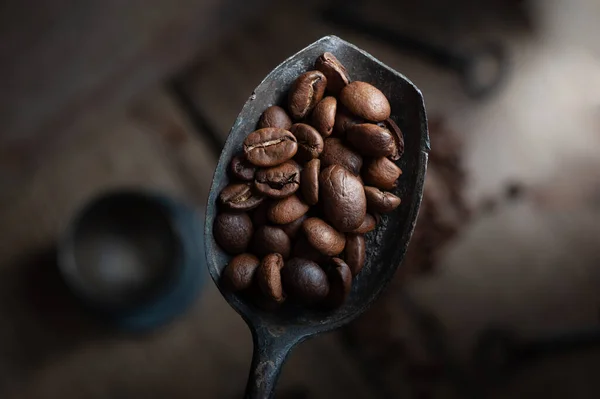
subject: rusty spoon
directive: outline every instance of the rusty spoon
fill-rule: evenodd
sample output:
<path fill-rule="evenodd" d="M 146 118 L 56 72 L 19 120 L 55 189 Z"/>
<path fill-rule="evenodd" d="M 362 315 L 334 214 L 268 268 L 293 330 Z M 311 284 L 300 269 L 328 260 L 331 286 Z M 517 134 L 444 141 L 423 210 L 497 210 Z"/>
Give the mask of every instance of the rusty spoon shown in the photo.
<path fill-rule="evenodd" d="M 205 238 L 207 265 L 212 278 L 224 297 L 246 322 L 252 332 L 254 351 L 245 395 L 246 399 L 271 398 L 282 366 L 291 350 L 295 345 L 314 335 L 335 329 L 349 322 L 364 312 L 379 295 L 390 280 L 403 258 L 415 225 L 422 195 L 428 157 L 429 141 L 426 116 L 422 94 L 415 85 L 402 75 L 355 46 L 335 36 L 325 36 L 286 60 L 278 66 L 260 83 L 244 106 L 233 125 L 220 157 L 214 176 L 206 209 Z M 388 97 L 392 110 L 392 117 L 404 133 L 405 151 L 398 164 L 404 172 L 399 185 L 393 192 L 402 198 L 402 204 L 393 212 L 382 217 L 382 221 L 374 231 L 366 235 L 367 249 L 365 266 L 359 275 L 354 279 L 351 293 L 342 307 L 332 312 L 301 308 L 286 304 L 280 310 L 269 312 L 256 307 L 239 296 L 228 291 L 221 286 L 221 273 L 231 257 L 219 248 L 213 237 L 213 224 L 217 211 L 217 199 L 220 192 L 228 183 L 227 166 L 232 156 L 240 151 L 245 137 L 254 130 L 261 113 L 269 106 L 275 104 L 284 105 L 288 89 L 298 75 L 313 68 L 315 60 L 325 52 L 331 52 L 345 65 L 351 78 L 372 83 Z"/>

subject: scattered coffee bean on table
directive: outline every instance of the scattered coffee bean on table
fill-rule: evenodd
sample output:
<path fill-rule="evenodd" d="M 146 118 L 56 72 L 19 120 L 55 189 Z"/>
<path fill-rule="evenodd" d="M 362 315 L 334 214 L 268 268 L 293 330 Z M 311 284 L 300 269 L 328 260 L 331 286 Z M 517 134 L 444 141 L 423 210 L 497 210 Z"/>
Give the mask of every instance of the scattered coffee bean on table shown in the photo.
<path fill-rule="evenodd" d="M 303 306 L 333 310 L 342 306 L 351 292 L 353 279 L 359 279 L 367 256 L 365 235 L 376 229 L 381 214 L 393 211 L 400 205 L 401 199 L 389 191 L 396 188 L 403 172 L 397 164 L 404 151 L 403 133 L 390 116 L 392 111 L 388 100 L 379 89 L 367 82 L 352 81 L 346 69 L 332 53 L 324 53 L 315 62 L 315 69 L 300 75 L 290 87 L 285 104 L 273 105 L 264 110 L 254 131 L 245 138 L 242 151 L 229 162 L 230 183 L 219 195 L 219 213 L 214 222 L 214 239 L 224 251 L 234 256 L 223 271 L 224 287 L 253 301 L 257 306 L 273 311 L 287 301 Z"/>

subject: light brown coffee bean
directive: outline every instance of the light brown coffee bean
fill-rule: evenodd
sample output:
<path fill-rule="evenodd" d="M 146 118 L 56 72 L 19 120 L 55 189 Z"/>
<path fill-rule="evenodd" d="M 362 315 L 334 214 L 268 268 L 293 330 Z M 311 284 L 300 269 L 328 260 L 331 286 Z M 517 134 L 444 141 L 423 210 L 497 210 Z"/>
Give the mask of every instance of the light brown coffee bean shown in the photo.
<path fill-rule="evenodd" d="M 289 117 L 284 109 L 278 106 L 274 105 L 266 109 L 261 116 L 258 123 L 257 127 L 258 129 L 267 128 L 278 128 L 282 129 L 289 130 L 292 125 L 291 117 Z"/>
<path fill-rule="evenodd" d="M 270 222 L 277 224 L 286 224 L 294 221 L 309 211 L 309 206 L 300 199 L 297 195 L 294 194 L 278 201 L 273 202 L 267 212 L 267 217 Z"/>
<path fill-rule="evenodd" d="M 320 200 L 323 204 L 323 209 L 326 219 L 340 232 L 348 232 L 357 229 L 363 222 L 365 218 L 367 204 L 363 186 L 357 178 L 347 170 L 339 165 L 333 165 L 324 169 L 321 173 L 319 178 L 320 194 Z"/>
<path fill-rule="evenodd" d="M 368 213 L 367 213 L 363 222 L 358 228 L 352 231 L 351 232 L 351 233 L 356 234 L 365 234 L 375 229 L 377 222 L 375 217 Z"/>
<path fill-rule="evenodd" d="M 303 198 L 306 203 L 310 205 L 315 205 L 318 201 L 319 186 L 320 160 L 318 159 L 313 159 L 306 164 L 302 172 L 301 177 L 301 189 Z"/>
<path fill-rule="evenodd" d="M 350 268 L 354 277 L 361 271 L 364 266 L 366 255 L 366 249 L 365 240 L 363 235 L 349 234 L 346 237 L 346 245 L 344 253 L 344 258 L 346 263 Z"/>
<path fill-rule="evenodd" d="M 328 276 L 330 287 L 329 293 L 325 303 L 326 307 L 334 309 L 341 307 L 351 292 L 352 284 L 352 274 L 349 266 L 340 258 L 333 258 L 331 262 L 331 268 L 329 269 Z"/>
<path fill-rule="evenodd" d="M 365 82 L 355 81 L 345 86 L 340 93 L 340 101 L 348 110 L 358 117 L 375 122 L 380 122 L 390 117 L 391 109 L 389 102 L 383 93 L 378 89 L 370 84 Z"/>
<path fill-rule="evenodd" d="M 373 157 L 382 157 L 389 156 L 395 151 L 396 147 L 395 141 L 390 131 L 383 127 L 377 125 L 375 124 L 366 123 L 362 124 L 356 124 L 347 129 L 346 134 L 346 138 L 361 155 Z"/>
<path fill-rule="evenodd" d="M 325 52 L 315 61 L 315 68 L 323 73 L 327 79 L 327 90 L 336 96 L 340 92 L 343 87 L 347 85 L 350 80 L 346 69 L 333 54 L 329 52 Z"/>
<path fill-rule="evenodd" d="M 324 138 L 332 134 L 333 128 L 335 123 L 335 119 L 337 106 L 337 101 L 335 97 L 328 96 L 322 99 L 315 107 L 311 115 L 311 123 Z"/>
<path fill-rule="evenodd" d="M 252 237 L 253 233 L 253 226 L 249 216 L 244 213 L 220 213 L 215 219 L 213 227 L 213 234 L 216 242 L 222 249 L 230 254 L 239 254 L 245 252 Z"/>
<path fill-rule="evenodd" d="M 290 239 L 291 240 L 295 239 L 298 233 L 301 228 L 303 222 L 307 217 L 306 213 L 294 221 L 287 224 L 279 225 L 277 226 L 279 227 L 287 234 Z"/>
<path fill-rule="evenodd" d="M 304 163 L 319 156 L 322 152 L 324 147 L 324 142 L 322 137 L 316 129 L 309 125 L 302 123 L 296 123 L 291 127 L 291 131 L 297 139 L 298 145 L 298 150 L 296 156 L 296 158 L 299 162 Z"/>
<path fill-rule="evenodd" d="M 238 211 L 247 211 L 256 208 L 265 198 L 257 192 L 256 194 L 249 183 L 235 183 L 225 187 L 222 191 L 219 196 L 220 203 L 227 209 Z"/>
<path fill-rule="evenodd" d="M 355 116 L 349 111 L 343 107 L 338 103 L 333 131 L 333 135 L 336 137 L 344 137 L 348 128 L 356 124 L 364 123 L 364 120 Z"/>
<path fill-rule="evenodd" d="M 383 122 L 383 123 L 387 129 L 391 132 L 394 138 L 395 142 L 395 149 L 389 158 L 394 161 L 398 160 L 403 155 L 404 151 L 404 142 L 403 133 L 394 121 L 390 117 Z"/>
<path fill-rule="evenodd" d="M 363 181 L 368 185 L 387 190 L 391 190 L 396 187 L 398 179 L 402 173 L 401 169 L 396 164 L 386 157 L 370 159 L 365 165 L 363 169 Z"/>
<path fill-rule="evenodd" d="M 301 167 L 294 161 L 290 160 L 280 165 L 266 169 L 261 169 L 256 173 L 255 180 L 255 187 L 257 191 L 266 196 L 277 199 L 284 198 L 296 192 L 300 185 L 300 179 Z"/>
<path fill-rule="evenodd" d="M 297 120 L 302 119 L 310 113 L 310 112 L 322 98 L 327 84 L 327 80 L 325 76 L 322 72 L 314 70 L 315 71 L 309 71 L 298 77 L 291 87 L 288 98 L 288 108 L 292 117 Z"/>
<path fill-rule="evenodd" d="M 398 207 L 401 203 L 401 199 L 393 194 L 389 192 L 382 191 L 375 187 L 365 186 L 364 189 L 369 211 L 377 213 L 385 213 L 390 212 Z"/>
<path fill-rule="evenodd" d="M 315 305 L 324 300 L 327 296 L 329 292 L 329 283 L 325 272 L 315 263 L 309 260 L 300 258 L 293 258 L 285 263 L 282 273 L 282 278 L 286 293 L 289 295 L 289 298 L 307 306 Z"/>
<path fill-rule="evenodd" d="M 323 169 L 332 165 L 341 165 L 353 174 L 355 175 L 359 175 L 363 161 L 360 155 L 342 142 L 339 138 L 334 138 L 330 137 L 324 140 L 324 148 L 320 158 L 321 160 L 321 168 Z"/>
<path fill-rule="evenodd" d="M 276 254 L 269 254 L 264 257 L 259 267 L 257 274 L 257 278 L 258 284 L 261 290 L 266 297 L 276 302 L 282 302 L 284 299 L 284 295 L 281 277 L 281 270 L 284 265 L 284 260 L 280 254 L 274 253 Z"/>
<path fill-rule="evenodd" d="M 244 181 L 253 181 L 256 170 L 256 167 L 246 160 L 245 155 L 241 154 L 234 157 L 231 162 L 229 171 L 232 178 L 237 179 Z"/>
<path fill-rule="evenodd" d="M 290 132 L 286 130 L 277 128 L 265 128 L 254 131 L 247 136 L 244 142 L 244 151 L 248 160 L 253 164 L 260 167 L 270 167 L 278 165 L 292 158 L 296 153 L 298 148 L 295 136 Z"/>
<path fill-rule="evenodd" d="M 325 255 L 330 256 L 334 256 L 339 254 L 344 250 L 345 244 L 345 235 L 337 231 L 331 226 L 321 219 L 315 217 L 311 217 L 304 221 L 302 228 L 309 243 L 316 249 Z"/>
<path fill-rule="evenodd" d="M 262 226 L 257 228 L 254 234 L 250 248 L 253 253 L 260 257 L 263 257 L 270 253 L 280 253 L 284 260 L 288 258 L 291 250 L 291 243 L 287 234 L 280 228 L 272 226 Z"/>
<path fill-rule="evenodd" d="M 258 258 L 251 254 L 246 253 L 235 256 L 224 269 L 222 276 L 224 286 L 232 292 L 242 291 L 248 289 L 252 284 L 255 272 L 259 266 L 260 262 Z"/>

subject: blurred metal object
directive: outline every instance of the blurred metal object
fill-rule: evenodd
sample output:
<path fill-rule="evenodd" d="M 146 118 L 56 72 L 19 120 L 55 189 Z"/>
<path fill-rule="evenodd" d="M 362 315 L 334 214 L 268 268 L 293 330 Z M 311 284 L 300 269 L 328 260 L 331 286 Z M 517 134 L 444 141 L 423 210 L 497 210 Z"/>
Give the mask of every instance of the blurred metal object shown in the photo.
<path fill-rule="evenodd" d="M 196 296 L 205 273 L 204 262 L 202 219 L 198 213 L 167 197 L 152 193 L 133 191 L 118 191 L 104 194 L 90 202 L 76 215 L 67 228 L 58 245 L 58 267 L 67 285 L 85 307 L 116 325 L 127 329 L 144 330 L 156 327 L 167 322 L 184 311 Z"/>
<path fill-rule="evenodd" d="M 408 52 L 433 64 L 456 72 L 466 93 L 471 97 L 477 99 L 482 99 L 492 94 L 504 80 L 509 69 L 508 57 L 504 48 L 500 43 L 494 42 L 485 43 L 472 50 L 467 52 L 430 42 L 415 36 L 401 33 L 389 28 L 364 20 L 355 12 L 348 8 L 333 7 L 325 10 L 324 15 L 325 20 L 348 29 L 354 30 L 388 44 L 402 51 Z"/>

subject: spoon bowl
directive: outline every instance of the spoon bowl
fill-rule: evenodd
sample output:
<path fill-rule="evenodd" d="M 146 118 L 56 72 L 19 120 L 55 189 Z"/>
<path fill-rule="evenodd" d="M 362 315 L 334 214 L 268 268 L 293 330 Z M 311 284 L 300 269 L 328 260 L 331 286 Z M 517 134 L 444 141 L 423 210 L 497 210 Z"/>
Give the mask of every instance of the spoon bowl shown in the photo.
<path fill-rule="evenodd" d="M 254 354 L 246 394 L 246 398 L 271 398 L 282 365 L 293 346 L 316 334 L 335 329 L 349 322 L 364 312 L 381 293 L 402 261 L 415 225 L 422 195 L 429 148 L 426 114 L 422 95 L 418 88 L 405 77 L 355 46 L 335 36 L 325 36 L 281 63 L 260 83 L 244 106 L 230 132 L 216 168 L 206 209 L 205 238 L 207 264 L 212 278 L 226 300 L 243 318 L 251 330 L 254 344 Z M 287 303 L 276 311 L 264 310 L 221 286 L 221 273 L 232 257 L 218 247 L 213 236 L 213 223 L 217 213 L 217 200 L 220 192 L 229 182 L 227 169 L 230 159 L 242 150 L 243 141 L 255 128 L 261 114 L 268 106 L 286 104 L 288 89 L 299 75 L 314 68 L 314 61 L 325 52 L 332 52 L 346 68 L 351 79 L 371 83 L 383 92 L 391 103 L 392 117 L 404 134 L 405 152 L 397 164 L 403 171 L 398 187 L 392 192 L 402 198 L 402 204 L 391 213 L 383 215 L 375 230 L 365 235 L 367 251 L 365 265 L 360 274 L 353 279 L 352 291 L 342 307 L 332 311 L 318 310 L 298 307 Z"/>

